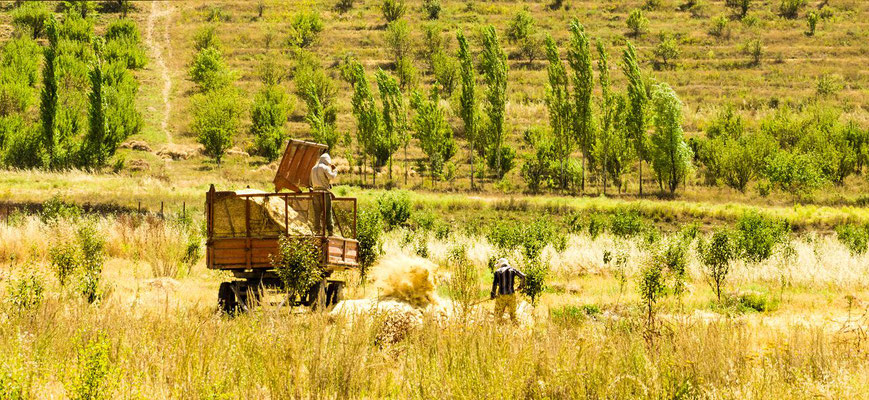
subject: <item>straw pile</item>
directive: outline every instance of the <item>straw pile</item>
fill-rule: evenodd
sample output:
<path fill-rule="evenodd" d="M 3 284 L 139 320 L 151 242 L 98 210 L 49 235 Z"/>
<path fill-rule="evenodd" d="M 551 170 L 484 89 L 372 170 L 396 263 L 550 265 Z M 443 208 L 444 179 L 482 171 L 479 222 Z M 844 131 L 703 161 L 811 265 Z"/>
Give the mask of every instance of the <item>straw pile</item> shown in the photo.
<path fill-rule="evenodd" d="M 312 228 L 305 217 L 309 203 L 297 202 L 291 202 L 288 207 L 283 198 L 277 196 L 267 197 L 242 197 L 228 196 L 214 200 L 214 232 L 216 236 L 233 237 L 245 236 L 246 223 L 245 218 L 247 203 L 250 208 L 250 228 L 252 236 L 276 236 L 286 231 L 290 235 L 312 235 Z M 235 191 L 236 195 L 253 194 L 262 194 L 267 192 L 249 189 Z M 286 220 L 284 215 L 285 209 L 287 213 Z"/>

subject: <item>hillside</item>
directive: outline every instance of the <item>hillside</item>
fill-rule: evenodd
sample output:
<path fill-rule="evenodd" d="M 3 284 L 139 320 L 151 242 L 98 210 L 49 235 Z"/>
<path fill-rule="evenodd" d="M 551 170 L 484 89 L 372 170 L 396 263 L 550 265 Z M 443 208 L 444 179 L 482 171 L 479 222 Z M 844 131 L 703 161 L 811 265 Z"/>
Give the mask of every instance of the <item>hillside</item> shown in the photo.
<path fill-rule="evenodd" d="M 455 31 L 464 30 L 471 38 L 471 51 L 480 52 L 479 26 L 493 23 L 509 56 L 506 115 L 507 143 L 516 148 L 520 157 L 504 182 L 483 189 L 513 192 L 526 190 L 520 174 L 521 156 L 534 152 L 522 139 L 524 132 L 533 127 L 549 128 L 545 101 L 547 63 L 542 55 L 532 63 L 513 55 L 518 45 L 508 43 L 504 33 L 512 17 L 524 7 L 533 18 L 539 35 L 549 33 L 557 40 L 564 58 L 570 18 L 577 17 L 592 40 L 600 39 L 608 49 L 614 90 L 622 92 L 626 83 L 619 64 L 626 39 L 637 45 L 642 70 L 654 81 L 671 84 L 684 104 L 684 129 L 687 137 L 702 136 L 706 123 L 724 107 L 731 105 L 744 117 L 750 129 L 757 129 L 761 120 L 783 107 L 799 110 L 818 102 L 842 110 L 841 120 L 854 120 L 865 128 L 869 119 L 869 74 L 863 64 L 869 51 L 869 4 L 856 0 L 812 1 L 805 5 L 794 20 L 779 16 L 779 1 L 753 1 L 747 17 L 741 21 L 731 17 L 723 1 L 700 1 L 690 9 L 678 1 L 665 0 L 650 8 L 640 1 L 567 1 L 562 8 L 553 11 L 548 2 L 474 2 L 443 0 L 439 21 L 426 22 L 421 1 L 409 1 L 406 19 L 410 21 L 414 60 L 423 92 L 433 81 L 421 56 L 424 24 L 435 23 L 442 29 L 448 54 L 456 54 Z M 118 155 L 126 161 L 126 175 L 154 177 L 169 182 L 222 178 L 241 185 L 267 183 L 272 173 L 260 158 L 231 154 L 219 168 L 197 153 L 191 126 L 191 98 L 197 91 L 187 72 L 195 53 L 193 36 L 205 27 L 214 26 L 226 61 L 238 77 L 234 85 L 242 91 L 246 110 L 260 85 L 258 68 L 267 57 L 279 64 L 286 73 L 282 85 L 293 100 L 293 111 L 285 126 L 288 137 L 311 139 L 310 129 L 304 118 L 306 105 L 293 95 L 294 54 L 287 42 L 292 18 L 303 10 L 318 10 L 324 28 L 308 50 L 315 54 L 337 86 L 337 130 L 355 135 L 356 123 L 351 112 L 351 87 L 340 77 L 338 65 L 344 55 L 350 54 L 362 61 L 371 82 L 376 68 L 393 69 L 393 64 L 385 44 L 385 23 L 379 1 L 355 1 L 351 10 L 340 13 L 331 2 L 214 1 L 134 2 L 130 15 L 138 24 L 150 59 L 145 69 L 135 72 L 141 84 L 137 104 L 145 122 L 141 133 L 130 139 L 147 141 L 152 152 L 120 150 Z M 750 202 L 788 203 L 790 198 L 762 198 L 752 191 L 744 195 L 729 189 L 705 186 L 699 172 L 689 177 L 688 190 L 678 195 L 697 200 L 737 199 Z M 455 181 L 437 185 L 438 190 L 468 188 L 467 144 L 461 134 L 461 122 L 455 110 L 458 89 L 446 105 L 448 121 L 457 132 L 459 152 L 453 161 L 458 167 Z M 851 176 L 844 187 L 831 185 L 814 199 L 826 203 L 854 203 L 867 186 L 862 176 Z M 654 53 L 662 32 L 676 37 L 679 54 L 671 67 L 654 69 Z M 625 21 L 632 9 L 644 7 L 649 24 L 647 33 L 630 36 Z M 248 132 L 249 116 L 246 111 L 234 142 L 240 151 L 249 151 L 253 140 Z M 753 38 L 762 41 L 763 55 L 759 65 L 751 66 L 742 46 Z M 813 36 L 807 34 L 806 14 L 824 8 L 825 15 Z M 715 19 L 726 15 L 729 38 L 716 38 L 709 33 Z M 155 153 L 165 147 L 194 157 L 167 162 Z M 821 79 L 832 82 L 833 93 L 819 100 L 816 87 Z M 636 190 L 636 165 L 630 166 L 624 189 L 633 194 Z M 14 30 L 6 12 L 0 18 L 1 37 L 10 37 Z M 97 16 L 96 31 L 120 14 L 105 12 Z M 410 147 L 410 165 L 424 156 L 414 139 Z M 416 176 L 409 186 L 423 189 L 432 185 Z M 395 153 L 398 166 L 405 162 L 402 152 Z M 356 182 L 358 178 L 344 175 L 345 182 Z M 601 92 L 595 83 L 595 102 Z M 339 146 L 338 156 L 349 150 Z"/>

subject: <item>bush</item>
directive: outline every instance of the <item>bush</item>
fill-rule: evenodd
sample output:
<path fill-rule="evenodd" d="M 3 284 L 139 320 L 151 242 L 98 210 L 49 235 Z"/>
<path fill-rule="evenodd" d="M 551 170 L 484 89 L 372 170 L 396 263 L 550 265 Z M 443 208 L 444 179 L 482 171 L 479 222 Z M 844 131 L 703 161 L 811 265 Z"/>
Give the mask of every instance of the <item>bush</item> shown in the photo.
<path fill-rule="evenodd" d="M 353 8 L 355 0 L 338 0 L 335 6 L 335 10 L 342 14 L 343 14 L 349 11 Z"/>
<path fill-rule="evenodd" d="M 410 38 L 410 29 L 408 23 L 404 20 L 397 20 L 388 24 L 385 35 L 385 39 L 387 46 L 392 53 L 393 59 L 397 61 L 409 56 L 411 51 L 412 45 Z"/>
<path fill-rule="evenodd" d="M 636 210 L 628 210 L 618 209 L 611 215 L 609 227 L 613 235 L 623 238 L 627 238 L 635 236 L 641 233 L 644 229 L 644 224 L 642 216 Z"/>
<path fill-rule="evenodd" d="M 799 12 L 805 4 L 806 0 L 781 0 L 779 8 L 779 14 L 783 17 L 789 19 L 795 19 L 799 16 Z"/>
<path fill-rule="evenodd" d="M 839 242 L 846 246 L 853 255 L 861 255 L 865 253 L 869 247 L 869 225 L 862 226 L 854 224 L 844 224 L 836 227 L 835 229 Z"/>
<path fill-rule="evenodd" d="M 294 15 L 290 25 L 289 41 L 290 45 L 302 48 L 308 47 L 316 41 L 317 37 L 322 31 L 324 26 L 319 13 L 315 11 L 303 12 Z"/>
<path fill-rule="evenodd" d="M 282 147 L 286 135 L 283 131 L 283 125 L 287 121 L 290 110 L 289 103 L 285 92 L 279 87 L 272 85 L 266 85 L 255 97 L 251 109 L 251 132 L 254 136 L 257 154 L 261 155 L 269 161 L 273 161 L 281 155 Z"/>
<path fill-rule="evenodd" d="M 787 222 L 773 219 L 762 215 L 755 211 L 749 211 L 744 214 L 738 219 L 735 234 L 736 248 L 740 256 L 746 261 L 757 263 L 766 260 L 772 256 L 776 246 L 786 242 L 790 231 L 790 227 Z"/>
<path fill-rule="evenodd" d="M 52 14 L 45 2 L 39 1 L 27 1 L 11 12 L 12 21 L 13 25 L 20 27 L 25 27 L 29 32 L 33 39 L 40 37 L 45 30 L 46 25 Z"/>
<path fill-rule="evenodd" d="M 742 49 L 742 53 L 749 56 L 750 60 L 749 65 L 754 66 L 760 65 L 763 54 L 763 42 L 759 39 L 750 39 L 743 44 Z"/>
<path fill-rule="evenodd" d="M 480 278 L 475 264 L 467 257 L 467 248 L 462 244 L 458 244 L 449 249 L 447 257 L 447 262 L 449 267 L 450 275 L 447 286 L 449 290 L 450 298 L 456 306 L 460 313 L 464 321 L 470 313 L 480 297 Z"/>
<path fill-rule="evenodd" d="M 216 35 L 216 25 L 206 25 L 197 30 L 193 35 L 194 47 L 198 52 L 208 48 L 220 49 L 220 42 Z"/>
<path fill-rule="evenodd" d="M 450 98 L 459 80 L 459 65 L 457 59 L 439 51 L 432 56 L 432 70 L 435 81 L 439 86 L 439 91 L 444 98 Z"/>
<path fill-rule="evenodd" d="M 225 152 L 232 146 L 234 137 L 238 131 L 241 123 L 242 105 L 234 89 L 227 88 L 196 95 L 192 100 L 193 106 L 193 122 L 191 130 L 197 137 L 197 141 L 204 146 L 204 151 L 206 155 L 215 159 L 219 165 Z"/>
<path fill-rule="evenodd" d="M 751 0 L 725 0 L 725 6 L 733 11 L 733 14 L 737 16 L 740 20 L 746 16 L 751 4 Z"/>
<path fill-rule="evenodd" d="M 406 11 L 406 6 L 403 0 L 384 0 L 381 7 L 382 12 L 385 19 L 387 23 L 395 21 L 403 17 Z"/>
<path fill-rule="evenodd" d="M 728 18 L 724 16 L 720 16 L 712 21 L 712 25 L 707 33 L 712 36 L 721 39 L 730 39 L 731 35 L 731 30 L 729 26 L 729 22 Z"/>
<path fill-rule="evenodd" d="M 29 169 L 43 167 L 43 161 L 44 149 L 42 145 L 40 131 L 32 126 L 28 126 L 21 118 L 12 119 L 7 117 L 6 119 L 0 119 L 0 125 L 11 120 L 14 122 L 1 126 L 5 132 L 3 143 L 2 162 L 6 166 L 23 169 Z"/>
<path fill-rule="evenodd" d="M 500 153 L 500 168 L 499 170 L 497 159 L 497 153 L 494 149 L 490 149 L 487 156 L 487 165 L 492 172 L 495 172 L 496 177 L 499 179 L 503 178 L 507 173 L 515 167 L 516 150 L 507 145 L 502 145 Z M 498 175 L 498 171 L 500 171 L 500 175 Z"/>
<path fill-rule="evenodd" d="M 23 311 L 32 310 L 38 307 L 42 303 L 44 291 L 44 286 L 42 281 L 34 274 L 29 276 L 16 279 L 9 282 L 7 286 L 9 301 L 16 311 Z M 1 396 L 3 391 L 0 391 Z"/>
<path fill-rule="evenodd" d="M 199 86 L 200 90 L 205 91 L 211 91 L 224 88 L 230 84 L 234 78 L 233 74 L 228 68 L 223 59 L 220 51 L 213 47 L 209 47 L 200 51 L 195 57 L 192 63 L 189 71 L 190 79 Z"/>
<path fill-rule="evenodd" d="M 101 334 L 79 346 L 77 354 L 73 379 L 67 392 L 72 400 L 96 400 L 112 398 L 113 384 L 113 379 L 117 372 L 111 365 L 109 354 L 110 344 L 107 338 Z"/>
<path fill-rule="evenodd" d="M 842 80 L 841 76 L 834 74 L 823 74 L 817 79 L 816 90 L 816 95 L 819 97 L 824 98 L 836 95 L 842 88 Z"/>
<path fill-rule="evenodd" d="M 390 230 L 400 226 L 404 226 L 410 218 L 412 204 L 408 192 L 402 190 L 400 191 L 387 191 L 378 198 L 377 202 L 379 211 L 388 230 Z"/>
<path fill-rule="evenodd" d="M 824 183 L 824 177 L 816 164 L 818 160 L 807 154 L 797 154 L 782 150 L 767 158 L 764 175 L 772 185 L 791 195 L 796 199 L 809 196 Z"/>
<path fill-rule="evenodd" d="M 649 20 L 644 16 L 642 10 L 638 9 L 633 9 L 630 13 L 628 19 L 627 17 L 626 23 L 629 29 L 629 33 L 633 36 L 640 36 L 648 31 Z"/>
<path fill-rule="evenodd" d="M 291 237 L 283 235 L 279 238 L 279 254 L 270 256 L 271 263 L 291 299 L 296 295 L 303 296 L 316 284 L 322 281 L 324 273 L 320 265 L 321 249 L 315 242 L 308 238 L 300 237 Z"/>
<path fill-rule="evenodd" d="M 807 13 L 806 17 L 809 30 L 806 33 L 807 36 L 814 36 L 819 18 L 819 14 L 813 11 Z"/>
<path fill-rule="evenodd" d="M 87 222 L 78 227 L 77 233 L 77 238 L 80 249 L 80 254 L 81 258 L 78 264 L 81 275 L 79 283 L 79 291 L 89 303 L 93 303 L 99 300 L 102 296 L 100 289 L 101 274 L 105 257 L 105 240 L 92 223 Z"/>
<path fill-rule="evenodd" d="M 360 267 L 360 273 L 363 279 L 366 277 L 369 269 L 376 261 L 382 252 L 382 245 L 380 239 L 383 230 L 381 213 L 377 210 L 362 209 L 358 214 L 357 221 L 357 231 L 358 249 L 357 256 Z"/>
<path fill-rule="evenodd" d="M 439 18 L 441 11 L 441 5 L 440 0 L 424 0 L 422 5 L 424 12 L 425 10 L 426 15 L 429 20 L 435 20 Z"/>
<path fill-rule="evenodd" d="M 524 272 L 525 276 L 525 280 L 522 289 L 522 293 L 529 297 L 532 305 L 536 305 L 537 301 L 542 293 L 546 290 L 546 283 L 549 272 L 549 268 L 547 264 L 537 261 L 533 261 L 527 265 Z"/>
<path fill-rule="evenodd" d="M 79 218 L 83 211 L 80 207 L 75 204 L 64 201 L 58 194 L 43 202 L 41 211 L 38 216 L 43 224 L 51 224 L 59 221 L 60 220 L 75 220 Z"/>

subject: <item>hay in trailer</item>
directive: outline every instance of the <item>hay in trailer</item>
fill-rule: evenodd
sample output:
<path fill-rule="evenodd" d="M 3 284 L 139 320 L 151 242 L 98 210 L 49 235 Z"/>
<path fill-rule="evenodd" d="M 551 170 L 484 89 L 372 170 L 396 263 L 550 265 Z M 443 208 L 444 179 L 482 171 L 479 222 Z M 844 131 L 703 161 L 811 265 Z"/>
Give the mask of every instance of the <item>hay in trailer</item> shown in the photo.
<path fill-rule="evenodd" d="M 250 236 L 257 237 L 271 237 L 286 233 L 290 235 L 313 235 L 312 225 L 306 217 L 310 214 L 311 202 L 306 198 L 301 200 L 290 198 L 289 204 L 280 196 L 253 196 L 249 197 L 229 196 L 222 196 L 213 200 L 213 232 L 215 237 L 247 237 L 245 218 L 247 206 L 250 213 L 249 223 L 250 227 Z M 266 192 L 250 189 L 234 191 L 235 195 L 258 194 L 265 194 Z"/>

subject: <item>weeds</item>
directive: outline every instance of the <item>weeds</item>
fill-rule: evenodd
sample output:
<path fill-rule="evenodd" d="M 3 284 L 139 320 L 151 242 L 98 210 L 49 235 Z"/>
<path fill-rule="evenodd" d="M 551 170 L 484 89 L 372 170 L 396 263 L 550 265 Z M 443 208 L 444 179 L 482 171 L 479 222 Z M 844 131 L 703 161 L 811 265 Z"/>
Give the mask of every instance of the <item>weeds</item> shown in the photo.
<path fill-rule="evenodd" d="M 76 360 L 75 374 L 68 388 L 69 396 L 72 400 L 96 400 L 112 398 L 115 370 L 112 366 L 109 357 L 109 342 L 107 337 L 101 334 L 79 345 Z"/>

